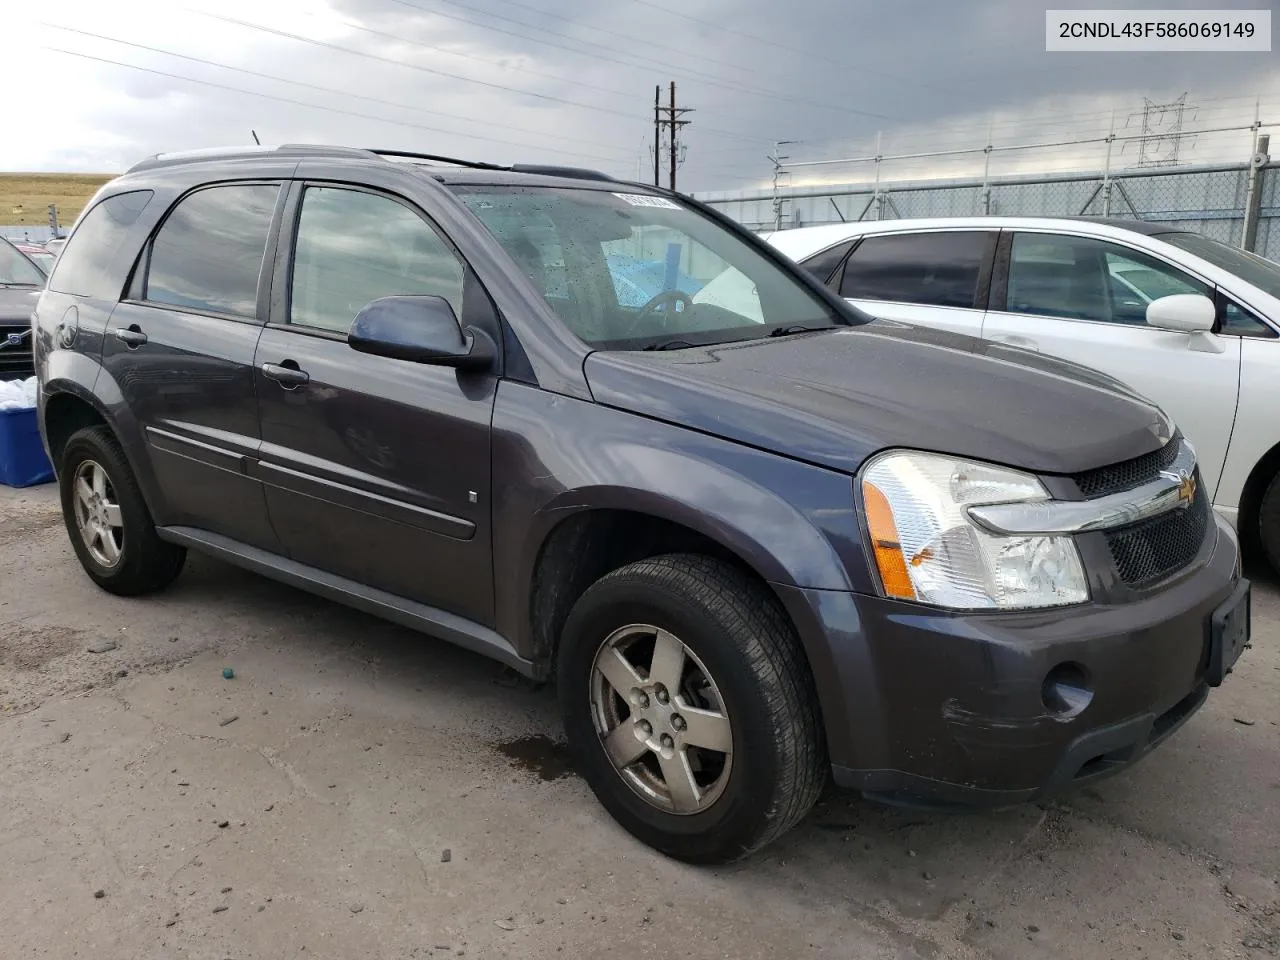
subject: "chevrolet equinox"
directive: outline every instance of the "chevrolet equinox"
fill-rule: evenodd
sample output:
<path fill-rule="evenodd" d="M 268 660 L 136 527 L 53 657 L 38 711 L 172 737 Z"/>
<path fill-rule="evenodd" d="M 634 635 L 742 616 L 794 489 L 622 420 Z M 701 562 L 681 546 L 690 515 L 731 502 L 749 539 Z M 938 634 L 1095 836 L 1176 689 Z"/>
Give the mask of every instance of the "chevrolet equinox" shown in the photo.
<path fill-rule="evenodd" d="M 200 551 L 476 651 L 537 680 L 553 679 L 578 769 L 611 815 L 641 841 L 676 858 L 708 864 L 744 857 L 804 818 L 828 778 L 882 801 L 952 807 L 1017 803 L 1077 787 L 1126 767 L 1170 736 L 1224 679 L 1249 638 L 1249 592 L 1234 535 L 1209 509 L 1192 448 L 1159 408 L 1099 372 L 1003 345 L 866 317 L 757 237 L 692 198 L 578 169 L 466 162 L 423 154 L 300 145 L 153 156 L 101 189 L 78 220 L 33 316 L 42 436 L 57 473 L 68 536 L 89 578 L 121 596 L 160 590 L 179 575 L 187 550 Z M 641 304 L 612 270 L 645 263 L 657 291 Z"/>

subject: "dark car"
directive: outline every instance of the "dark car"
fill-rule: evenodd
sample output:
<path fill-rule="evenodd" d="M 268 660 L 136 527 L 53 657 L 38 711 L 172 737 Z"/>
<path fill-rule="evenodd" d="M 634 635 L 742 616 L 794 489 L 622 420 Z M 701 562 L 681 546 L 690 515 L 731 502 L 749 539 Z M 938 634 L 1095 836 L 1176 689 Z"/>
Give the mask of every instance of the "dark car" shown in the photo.
<path fill-rule="evenodd" d="M 46 280 L 45 274 L 11 242 L 0 237 L 0 380 L 24 379 L 34 375 L 31 338 L 32 330 L 31 318 Z"/>
<path fill-rule="evenodd" d="M 537 680 L 554 678 L 577 767 L 612 815 L 644 843 L 690 862 L 723 862 L 757 849 L 802 819 L 828 780 L 898 803 L 1011 804 L 1086 784 L 1135 762 L 1194 713 L 1230 670 L 1249 636 L 1249 594 L 1233 533 L 1208 510 L 1193 451 L 1159 409 L 1099 373 L 994 343 L 868 319 L 762 241 L 692 199 L 583 170 L 489 165 L 341 148 L 298 146 L 150 158 L 102 189 L 78 221 L 39 304 L 36 329 L 42 435 L 58 474 L 70 540 L 91 579 L 126 596 L 158 590 L 176 578 L 193 548 L 482 653 Z M 608 255 L 655 242 L 721 292 L 662 290 L 638 309 L 619 302 Z"/>

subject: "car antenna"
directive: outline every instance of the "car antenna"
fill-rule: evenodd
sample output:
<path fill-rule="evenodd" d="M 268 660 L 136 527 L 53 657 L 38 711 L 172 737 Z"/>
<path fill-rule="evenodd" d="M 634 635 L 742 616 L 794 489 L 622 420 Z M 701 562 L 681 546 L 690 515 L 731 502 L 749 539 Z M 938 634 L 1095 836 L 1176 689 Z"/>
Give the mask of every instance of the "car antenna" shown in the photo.
<path fill-rule="evenodd" d="M 255 131 L 251 129 L 251 134 L 253 137 L 255 145 L 260 145 L 260 141 Z"/>

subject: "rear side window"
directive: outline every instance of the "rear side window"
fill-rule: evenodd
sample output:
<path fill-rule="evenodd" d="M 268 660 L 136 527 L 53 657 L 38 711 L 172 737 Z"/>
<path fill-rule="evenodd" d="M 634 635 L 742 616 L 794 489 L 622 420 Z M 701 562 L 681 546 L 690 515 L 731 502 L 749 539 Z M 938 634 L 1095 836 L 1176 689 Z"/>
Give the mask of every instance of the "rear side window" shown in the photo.
<path fill-rule="evenodd" d="M 857 239 L 851 239 L 822 251 L 802 261 L 801 265 L 821 282 L 825 284 L 831 279 L 832 275 Z"/>
<path fill-rule="evenodd" d="M 257 292 L 268 234 L 280 188 L 278 184 L 236 184 L 206 188 L 185 196 L 171 211 L 152 242 L 144 294 L 148 302 L 204 312 L 249 318 L 257 315 Z"/>
<path fill-rule="evenodd" d="M 115 261 L 130 229 L 155 195 L 152 190 L 139 190 L 114 195 L 99 202 L 84 216 L 58 258 L 48 285 L 55 292 L 115 301 L 121 294 L 125 278 Z"/>
<path fill-rule="evenodd" d="M 950 307 L 973 308 L 988 238 L 986 231 L 964 231 L 869 237 L 855 249 L 846 264 L 840 290 L 842 296 L 848 298 L 891 301 Z"/>

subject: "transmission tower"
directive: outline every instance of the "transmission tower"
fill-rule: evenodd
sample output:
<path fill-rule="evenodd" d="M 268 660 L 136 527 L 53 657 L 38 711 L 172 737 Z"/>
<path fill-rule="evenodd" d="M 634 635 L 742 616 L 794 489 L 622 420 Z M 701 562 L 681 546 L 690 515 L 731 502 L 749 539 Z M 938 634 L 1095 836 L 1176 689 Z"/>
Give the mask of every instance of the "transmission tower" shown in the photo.
<path fill-rule="evenodd" d="M 1187 92 L 1176 100 L 1168 103 L 1158 104 L 1145 97 L 1142 115 L 1142 128 L 1137 166 L 1142 167 L 1176 165 L 1179 161 L 1181 143 L 1186 136 L 1183 132 L 1184 115 L 1187 109 Z"/>

